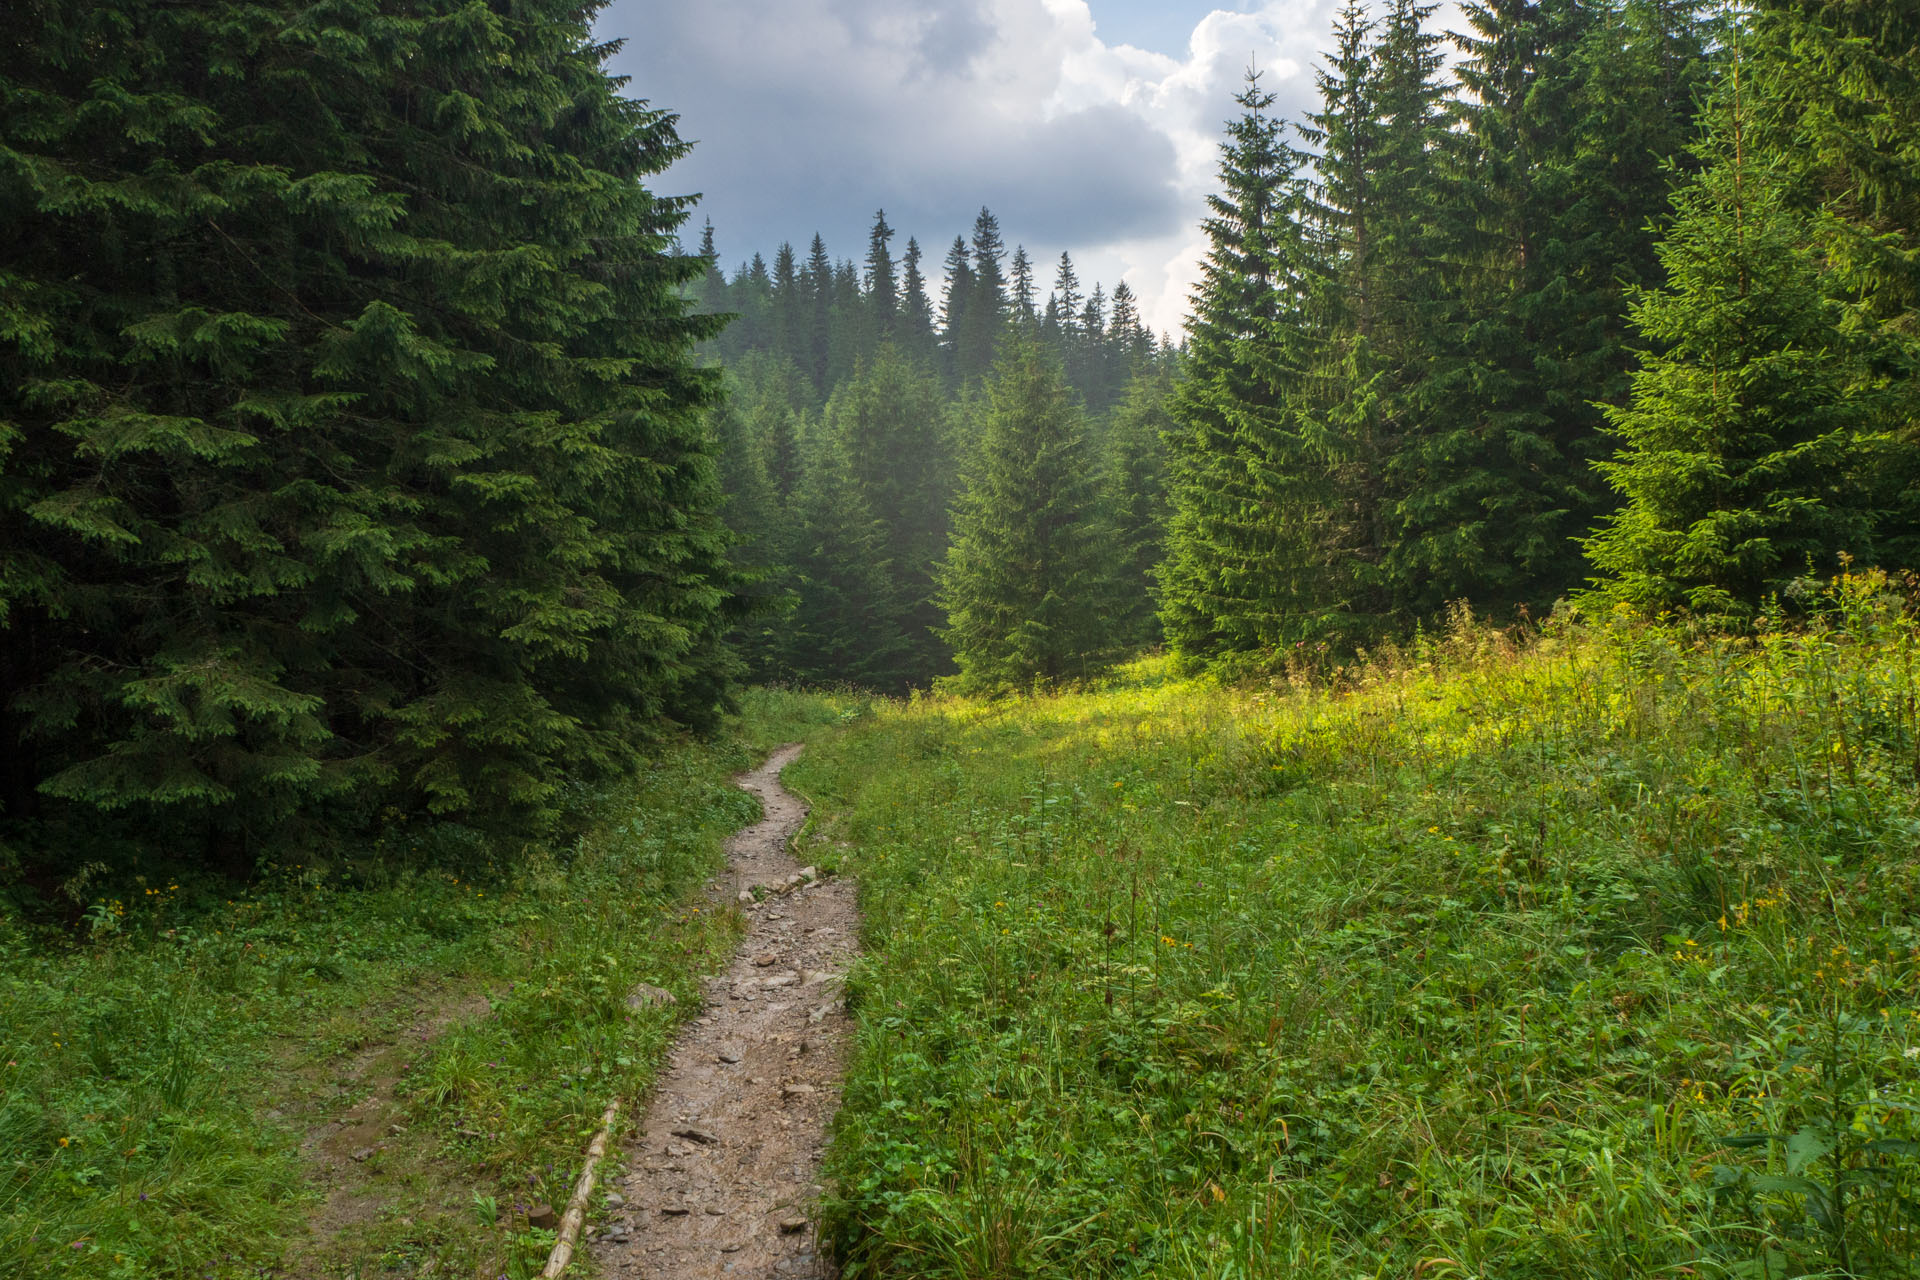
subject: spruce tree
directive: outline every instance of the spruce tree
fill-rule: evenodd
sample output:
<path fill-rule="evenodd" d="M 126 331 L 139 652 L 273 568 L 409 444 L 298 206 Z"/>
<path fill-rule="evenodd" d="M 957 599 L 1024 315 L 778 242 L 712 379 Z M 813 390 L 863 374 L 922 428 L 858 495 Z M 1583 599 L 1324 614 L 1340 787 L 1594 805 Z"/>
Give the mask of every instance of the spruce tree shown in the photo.
<path fill-rule="evenodd" d="M 1108 531 L 1111 598 L 1107 611 L 1111 636 L 1120 646 L 1137 648 L 1160 641 L 1162 635 L 1156 611 L 1156 569 L 1164 557 L 1170 507 L 1167 489 L 1165 436 L 1177 429 L 1170 410 L 1176 384 L 1170 367 L 1144 368 L 1130 381 L 1125 399 L 1116 410 L 1107 433 L 1102 498 L 1103 521 Z"/>
<path fill-rule="evenodd" d="M 741 658 L 746 677 L 754 680 L 781 679 L 788 674 L 779 658 L 785 625 L 796 599 L 790 589 L 787 562 L 791 548 L 789 507 L 771 471 L 779 452 L 756 434 L 764 425 L 765 410 L 758 397 L 730 377 L 725 400 L 712 411 L 712 430 L 718 453 L 719 475 L 723 501 L 720 513 L 732 535 L 730 558 L 741 571 L 738 587 L 742 607 L 728 639 Z"/>
<path fill-rule="evenodd" d="M 1304 287 L 1309 252 L 1298 215 L 1303 201 L 1299 154 L 1285 143 L 1270 94 L 1251 72 L 1221 147 L 1220 191 L 1209 197 L 1210 215 L 1204 225 L 1210 244 L 1189 328 L 1190 367 L 1172 402 L 1173 427 L 1165 433 L 1170 501 L 1166 557 L 1159 571 L 1162 628 L 1174 650 L 1194 661 L 1229 661 L 1268 652 L 1315 632 L 1327 605 L 1325 552 L 1319 541 L 1327 504 L 1324 461 L 1306 449 L 1298 419 L 1303 369 L 1312 358 Z"/>
<path fill-rule="evenodd" d="M 894 685 L 905 639 L 898 626 L 884 530 L 855 482 L 844 442 L 815 422 L 803 437 L 803 477 L 792 504 L 790 562 L 793 587 L 798 600 L 777 647 L 789 678 L 817 684 Z"/>
<path fill-rule="evenodd" d="M 757 252 L 748 264 L 739 271 L 731 285 L 731 299 L 736 318 L 716 342 L 725 363 L 734 363 L 744 358 L 747 353 L 765 350 L 773 344 L 772 282 L 770 270 L 763 256 Z"/>
<path fill-rule="evenodd" d="M 964 378 L 964 358 L 971 321 L 968 315 L 976 300 L 976 287 L 970 254 L 964 237 L 955 236 L 943 265 L 945 279 L 939 338 L 941 356 L 948 378 L 957 383 Z"/>
<path fill-rule="evenodd" d="M 1674 221 L 1659 250 L 1669 283 L 1638 295 L 1631 314 L 1636 328 L 1653 345 L 1633 379 L 1631 402 L 1607 414 L 1625 445 L 1603 470 L 1625 503 L 1586 544 L 1601 596 L 1651 611 L 1683 607 L 1708 616 L 1741 620 L 1799 575 L 1831 572 L 1846 554 L 1869 556 L 1876 517 L 1868 487 L 1854 484 L 1885 388 L 1863 369 L 1861 337 L 1843 327 L 1844 303 L 1832 294 L 1809 236 L 1808 216 L 1789 208 L 1780 171 L 1750 147 L 1754 103 L 1739 61 L 1723 89 L 1701 155 L 1707 169 L 1674 196 Z"/>
<path fill-rule="evenodd" d="M 1036 288 L 1031 260 L 1023 246 L 1017 246 L 1011 261 L 1009 302 L 1014 316 L 1022 322 L 1031 323 L 1037 321 L 1036 304 Z"/>
<path fill-rule="evenodd" d="M 1828 291 L 1846 306 L 1842 325 L 1866 363 L 1859 376 L 1875 384 L 1878 411 L 1862 437 L 1863 463 L 1853 479 L 1863 501 L 1876 508 L 1874 558 L 1884 565 L 1911 564 L 1920 553 L 1920 452 L 1913 448 L 1913 425 L 1920 420 L 1920 11 L 1907 4 L 1868 4 L 1850 0 L 1759 0 L 1743 43 L 1750 55 L 1752 120 L 1749 142 L 1778 172 L 1784 200 L 1806 223 L 1808 244 L 1824 266 Z"/>
<path fill-rule="evenodd" d="M 890 347 L 884 347 L 835 392 L 824 416 L 824 428 L 844 457 L 850 483 L 879 530 L 879 556 L 889 567 L 888 625 L 903 638 L 892 665 L 870 664 L 864 676 L 872 683 L 895 692 L 926 684 L 947 670 L 946 651 L 934 632 L 943 620 L 936 599 L 935 575 L 948 541 L 948 512 L 956 486 L 947 398 L 932 372 L 916 367 Z"/>
<path fill-rule="evenodd" d="M 1008 690 L 1084 676 L 1094 671 L 1111 647 L 1100 616 L 1101 555 L 1092 521 L 1095 495 L 1094 460 L 1087 446 L 1085 421 L 1059 367 L 1026 332 L 1011 332 L 986 388 L 973 449 L 965 463 L 964 487 L 954 513 L 953 538 L 941 576 L 942 602 L 949 624 L 945 634 L 959 669 L 957 688 L 981 691 Z"/>
<path fill-rule="evenodd" d="M 1002 265 L 1006 252 L 997 218 L 984 206 L 978 214 L 971 236 L 972 272 L 972 291 L 956 339 L 955 356 L 958 375 L 963 380 L 972 380 L 984 375 L 992 365 L 994 353 L 1007 313 L 1006 281 Z"/>
<path fill-rule="evenodd" d="M 1152 354 L 1152 336 L 1142 323 L 1133 291 L 1123 279 L 1115 286 L 1112 303 L 1111 340 L 1123 374 L 1129 380 L 1141 370 L 1142 365 Z"/>
<path fill-rule="evenodd" d="M 1063 251 L 1057 265 L 1056 276 L 1051 296 L 1056 304 L 1062 327 L 1070 332 L 1077 323 L 1078 315 L 1083 302 L 1079 279 L 1069 252 Z"/>
<path fill-rule="evenodd" d="M 1592 467 L 1608 448 L 1599 405 L 1622 402 L 1631 361 L 1625 331 L 1625 288 L 1653 275 L 1651 220 L 1663 213 L 1673 171 L 1664 165 L 1692 123 L 1692 91 L 1705 67 L 1699 36 L 1680 5 L 1667 4 L 1669 27 L 1657 42 L 1643 37 L 1624 13 L 1565 0 L 1496 0 L 1465 8 L 1470 32 L 1454 38 L 1465 56 L 1455 69 L 1465 96 L 1453 108 L 1461 127 L 1448 136 L 1446 185 L 1436 203 L 1450 279 L 1424 338 L 1429 363 L 1406 393 L 1417 406 L 1418 431 L 1401 456 L 1403 534 L 1393 556 L 1402 604 L 1415 617 L 1431 617 L 1456 598 L 1501 615 L 1517 605 L 1543 609 L 1580 577 L 1575 538 L 1605 509 L 1605 486 Z"/>
<path fill-rule="evenodd" d="M 692 290 L 699 310 L 710 313 L 727 313 L 731 308 L 728 281 L 720 265 L 713 224 L 709 218 L 703 226 L 698 255 L 706 268 Z"/>
<path fill-rule="evenodd" d="M 772 272 L 771 305 L 774 351 L 804 370 L 810 367 L 811 345 L 809 336 L 811 306 L 801 280 L 796 252 L 790 242 L 783 242 L 777 250 Z"/>
<path fill-rule="evenodd" d="M 1420 448 L 1425 423 L 1419 380 L 1443 320 L 1446 272 L 1433 231 L 1433 211 L 1447 199 L 1437 179 L 1446 138 L 1438 38 L 1424 29 L 1432 7 L 1392 0 L 1377 26 L 1357 2 L 1345 7 L 1336 30 L 1336 49 L 1320 78 L 1323 104 L 1303 133 L 1321 149 L 1315 163 L 1312 216 L 1316 224 L 1315 305 L 1324 334 L 1305 417 L 1312 446 L 1324 457 L 1331 485 L 1324 529 L 1326 614 L 1353 641 L 1408 623 L 1421 586 L 1417 557 L 1408 557 L 1409 500 L 1428 479 Z"/>
<path fill-rule="evenodd" d="M 70 820 L 96 838 L 114 814 L 146 840 L 242 860 L 265 841 L 394 809 L 437 813 L 502 833 L 547 831 L 576 790 L 618 778 L 669 718 L 708 723 L 725 693 L 728 571 L 707 418 L 717 381 L 690 358 L 717 322 L 690 315 L 686 293 L 707 264 L 674 251 L 687 206 L 644 185 L 685 150 L 668 115 L 619 94 L 583 6 L 528 2 L 511 20 L 477 5 L 177 6 L 130 0 L 50 1 L 12 14 L 0 84 L 0 299 L 0 691 L 13 816 Z"/>
<path fill-rule="evenodd" d="M 915 238 L 910 237 L 903 257 L 899 330 L 899 346 L 911 359 L 931 361 L 935 348 L 934 313 L 921 265 L 923 253 Z"/>
<path fill-rule="evenodd" d="M 894 265 L 889 248 L 889 243 L 894 233 L 882 210 L 877 212 L 870 234 L 864 281 L 866 302 L 871 321 L 871 347 L 893 339 L 900 303 Z"/>
<path fill-rule="evenodd" d="M 833 315 L 835 299 L 835 268 L 820 233 L 813 234 L 806 262 L 801 267 L 798 284 L 804 308 L 804 332 L 801 350 L 794 357 L 812 379 L 816 393 L 823 398 L 830 386 Z"/>

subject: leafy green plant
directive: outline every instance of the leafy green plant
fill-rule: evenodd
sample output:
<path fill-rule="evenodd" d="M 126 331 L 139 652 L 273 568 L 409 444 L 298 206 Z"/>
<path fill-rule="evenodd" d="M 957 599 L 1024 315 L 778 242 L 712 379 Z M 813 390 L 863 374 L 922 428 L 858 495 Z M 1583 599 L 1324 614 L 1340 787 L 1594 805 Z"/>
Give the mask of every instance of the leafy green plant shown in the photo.
<path fill-rule="evenodd" d="M 1920 1085 L 1920 895 L 1914 618 L 1885 576 L 1851 575 L 1802 602 L 1804 624 L 1734 640 L 1612 612 L 1518 636 L 1457 620 L 1447 632 L 1357 664 L 1319 666 L 1241 687 L 1186 681 L 1155 659 L 1089 690 L 991 703 L 943 696 L 888 706 L 813 747 L 787 774 L 816 804 L 811 838 L 835 845 L 862 887 L 869 953 L 853 978 L 860 1034 L 829 1164 L 836 1181 L 823 1224 L 850 1276 L 1471 1276 L 1483 1279 L 1910 1275 L 1917 1266 L 1912 1106 Z"/>

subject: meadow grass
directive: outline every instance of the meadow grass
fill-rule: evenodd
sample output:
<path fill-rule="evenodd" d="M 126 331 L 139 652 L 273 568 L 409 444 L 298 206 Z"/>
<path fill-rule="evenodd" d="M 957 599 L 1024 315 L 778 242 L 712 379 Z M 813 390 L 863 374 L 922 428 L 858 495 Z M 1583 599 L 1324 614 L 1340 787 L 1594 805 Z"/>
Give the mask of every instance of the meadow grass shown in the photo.
<path fill-rule="evenodd" d="M 1801 625 L 1738 641 L 1613 616 L 1516 640 L 1475 626 L 1361 663 L 1232 688 L 1176 678 L 1165 660 L 1137 663 L 1103 688 L 993 702 L 938 697 L 871 706 L 787 771 L 817 804 L 813 840 L 844 844 L 862 887 L 868 950 L 850 989 L 860 1037 L 829 1161 L 835 1187 L 823 1226 L 853 1277 L 1697 1277 L 1912 1276 L 1920 1243 L 1920 1011 L 1916 986 L 1920 766 L 1913 616 L 1882 578 L 1841 580 Z"/>
<path fill-rule="evenodd" d="M 84 923 L 54 931 L 0 910 L 0 1275 L 11 1277 L 224 1277 L 272 1274 L 293 1250 L 326 1274 L 531 1275 L 545 1259 L 552 1233 L 529 1228 L 522 1212 L 536 1202 L 564 1203 L 581 1152 L 609 1097 L 642 1098 L 677 1022 L 697 1008 L 697 981 L 734 948 L 739 919 L 699 893 L 728 833 L 755 818 L 757 804 L 727 780 L 774 743 L 837 723 L 842 708 L 832 700 L 757 691 L 722 742 L 670 746 L 631 788 L 598 802 L 591 831 L 566 851 L 498 850 L 446 828 L 407 832 L 324 865 L 266 865 L 251 885 L 188 875 L 94 885 Z M 367 1195 L 384 1206 L 335 1240 L 304 1242 L 305 1223 L 321 1199 L 300 1144 L 357 1097 L 343 1064 L 396 1036 L 398 1133 L 366 1164 Z M 630 1010 L 625 997 L 641 981 L 675 992 L 679 1005 Z M 411 1044 L 406 1028 L 458 1004 L 472 1007 L 438 1034 Z"/>

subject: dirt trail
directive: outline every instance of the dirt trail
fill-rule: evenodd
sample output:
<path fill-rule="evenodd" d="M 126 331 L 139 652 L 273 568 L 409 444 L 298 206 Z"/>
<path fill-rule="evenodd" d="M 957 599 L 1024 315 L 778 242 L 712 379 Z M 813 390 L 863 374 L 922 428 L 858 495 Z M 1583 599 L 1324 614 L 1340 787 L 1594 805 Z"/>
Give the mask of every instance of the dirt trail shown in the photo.
<path fill-rule="evenodd" d="M 758 902 L 742 903 L 749 934 L 728 971 L 708 982 L 704 1014 L 688 1026 L 671 1053 L 639 1134 L 628 1145 L 628 1172 L 611 1188 L 620 1199 L 588 1247 L 601 1273 L 624 1280 L 705 1280 L 712 1278 L 825 1278 L 832 1270 L 817 1256 L 810 1213 L 827 1123 L 836 1108 L 851 1024 L 843 1005 L 843 976 L 857 949 L 855 886 L 839 879 L 811 881 L 780 891 L 801 871 L 786 850 L 807 809 L 779 785 L 778 774 L 801 750 L 791 744 L 737 781 L 763 801 L 765 818 L 731 839 L 729 871 L 719 882 L 728 901 L 757 885 L 774 889 Z"/>
<path fill-rule="evenodd" d="M 387 1039 L 376 1039 L 346 1059 L 331 1059 L 294 1071 L 306 1084 L 307 1096 L 298 1104 L 303 1117 L 331 1113 L 331 1118 L 312 1126 L 300 1147 L 312 1181 L 325 1191 L 325 1199 L 309 1218 L 306 1234 L 290 1243 L 287 1254 L 272 1274 L 292 1280 L 306 1280 L 334 1273 L 340 1260 L 333 1255 L 352 1234 L 392 1209 L 394 1188 L 377 1175 L 382 1171 L 375 1160 L 404 1129 L 405 1112 L 393 1094 L 409 1057 L 457 1023 L 489 1013 L 488 997 L 467 984 L 453 983 L 399 994 L 383 1016 L 396 1017 Z M 331 1093 L 321 1082 L 331 1076 Z"/>

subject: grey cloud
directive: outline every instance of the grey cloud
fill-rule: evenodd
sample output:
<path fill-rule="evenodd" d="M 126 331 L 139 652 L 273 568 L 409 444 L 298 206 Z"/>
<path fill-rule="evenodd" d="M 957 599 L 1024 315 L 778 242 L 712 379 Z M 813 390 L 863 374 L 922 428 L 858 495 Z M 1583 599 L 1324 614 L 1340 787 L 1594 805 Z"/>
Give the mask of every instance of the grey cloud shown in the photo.
<path fill-rule="evenodd" d="M 694 222 L 711 217 L 728 265 L 790 239 L 800 246 L 818 229 L 836 257 L 859 257 L 874 208 L 883 206 L 902 237 L 915 234 L 935 261 L 954 234 L 966 231 L 982 203 L 996 210 L 1009 240 L 1087 248 L 1112 239 L 1174 233 L 1189 219 L 1175 193 L 1175 152 L 1171 140 L 1151 123 L 1117 106 L 1101 106 L 1044 119 L 991 101 L 992 88 L 970 77 L 969 68 L 999 37 L 984 2 L 938 3 L 926 0 L 712 0 L 697 7 L 660 0 L 616 0 L 597 25 L 601 37 L 631 36 L 613 69 L 633 76 L 629 91 L 681 115 L 681 135 L 697 142 L 692 154 L 653 184 L 668 193 L 703 192 Z"/>
<path fill-rule="evenodd" d="M 991 22 L 977 5 L 944 5 L 926 25 L 918 43 L 918 52 L 924 65 L 936 73 L 951 74 L 963 71 L 991 46 L 995 33 Z"/>

